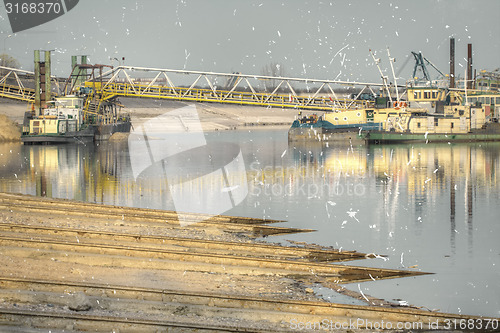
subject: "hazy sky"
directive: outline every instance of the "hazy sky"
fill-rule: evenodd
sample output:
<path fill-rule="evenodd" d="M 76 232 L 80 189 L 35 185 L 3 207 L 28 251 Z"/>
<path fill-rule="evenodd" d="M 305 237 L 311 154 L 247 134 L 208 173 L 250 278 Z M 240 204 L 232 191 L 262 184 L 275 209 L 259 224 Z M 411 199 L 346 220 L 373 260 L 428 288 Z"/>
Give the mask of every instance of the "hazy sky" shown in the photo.
<path fill-rule="evenodd" d="M 420 51 L 446 74 L 449 70 L 449 36 L 456 37 L 457 73 L 465 71 L 467 43 L 472 43 L 474 52 L 473 68 L 491 70 L 500 67 L 500 0 L 452 0 L 386 1 L 382 0 L 320 1 L 246 1 L 198 0 L 170 1 L 150 0 L 146 1 L 80 0 L 79 4 L 65 15 L 43 25 L 6 37 L 12 33 L 3 2 L 0 6 L 0 33 L 7 53 L 18 59 L 24 69 L 33 70 L 33 49 L 56 50 L 53 54 L 54 73 L 67 77 L 70 69 L 70 55 L 89 54 L 91 62 L 117 65 L 110 57 L 126 57 L 125 64 L 137 66 L 227 72 L 238 71 L 247 74 L 260 74 L 262 67 L 274 61 L 284 66 L 286 75 L 296 77 L 380 82 L 379 74 L 369 53 L 372 48 L 382 60 L 381 65 L 385 70 L 389 67 L 385 48 L 389 46 L 398 72 L 411 51 Z M 414 63 L 412 59 L 401 72 L 401 77 L 409 79 Z"/>

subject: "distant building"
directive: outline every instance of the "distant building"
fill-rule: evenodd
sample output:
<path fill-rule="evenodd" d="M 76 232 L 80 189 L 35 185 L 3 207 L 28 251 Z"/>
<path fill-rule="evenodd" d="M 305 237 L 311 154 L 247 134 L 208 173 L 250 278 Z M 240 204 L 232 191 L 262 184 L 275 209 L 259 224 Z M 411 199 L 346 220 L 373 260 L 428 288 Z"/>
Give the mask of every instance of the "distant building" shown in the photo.
<path fill-rule="evenodd" d="M 499 69 L 496 69 L 496 70 L 492 72 L 482 71 L 481 72 L 476 79 L 477 85 L 477 89 L 482 90 L 489 90 L 500 91 L 500 74 Z"/>

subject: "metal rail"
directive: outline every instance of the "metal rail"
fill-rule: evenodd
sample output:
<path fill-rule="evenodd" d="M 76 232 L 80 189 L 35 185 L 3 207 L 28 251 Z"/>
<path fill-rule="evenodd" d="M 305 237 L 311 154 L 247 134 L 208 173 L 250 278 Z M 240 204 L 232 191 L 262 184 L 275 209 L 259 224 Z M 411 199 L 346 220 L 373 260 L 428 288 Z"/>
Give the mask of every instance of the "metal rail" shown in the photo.
<path fill-rule="evenodd" d="M 17 203 L 10 203 L 0 202 L 0 207 L 5 207 L 11 209 L 15 209 L 19 211 L 45 213 L 49 214 L 58 213 L 86 218 L 103 218 L 120 220 L 125 219 L 129 222 L 137 221 L 147 227 L 151 225 L 149 222 L 153 222 L 160 223 L 163 228 L 181 228 L 177 218 L 171 217 L 166 220 L 163 218 L 155 216 L 150 217 L 137 215 L 133 216 L 118 212 L 91 212 L 71 207 L 56 207 L 33 205 Z M 283 234 L 306 232 L 312 232 L 312 229 L 304 229 L 277 227 L 262 225 L 251 225 L 230 223 L 219 220 L 215 217 L 210 219 L 199 222 L 195 219 L 198 223 L 192 224 L 191 228 L 203 229 L 212 228 L 227 231 L 244 232 L 251 236 L 256 237 Z"/>
<path fill-rule="evenodd" d="M 271 330 L 233 327 L 228 326 L 208 324 L 209 323 L 198 324 L 194 322 L 189 323 L 177 322 L 171 320 L 159 319 L 155 320 L 147 319 L 142 319 L 126 318 L 109 315 L 92 315 L 75 313 L 38 311 L 30 309 L 29 310 L 0 308 L 0 320 L 5 324 L 12 322 L 12 326 L 5 328 L 10 329 L 14 329 L 19 326 L 24 321 L 28 322 L 30 327 L 36 327 L 67 330 L 73 328 L 86 331 L 90 327 L 92 332 L 96 330 L 110 332 L 118 332 L 122 331 L 129 332 L 150 332 L 154 333 L 163 331 L 166 329 L 175 329 L 184 332 L 188 332 L 192 331 L 198 333 L 205 332 L 270 332 L 276 331 L 275 329 Z"/>
<path fill-rule="evenodd" d="M 140 267 L 153 269 L 184 270 L 194 270 L 210 272 L 244 272 L 251 275 L 261 274 L 266 275 L 293 276 L 299 274 L 309 275 L 312 271 L 317 279 L 324 279 L 338 283 L 351 283 L 375 280 L 388 279 L 429 274 L 424 272 L 402 270 L 340 265 L 311 262 L 250 257 L 232 254 L 202 253 L 168 250 L 128 245 L 120 245 L 108 242 L 87 242 L 81 239 L 67 240 L 32 235 L 2 236 L 0 238 L 0 245 L 4 247 L 3 254 L 8 255 L 10 248 L 21 247 L 23 252 L 27 252 L 27 257 L 38 253 L 49 253 L 60 261 L 73 262 L 70 253 L 78 255 L 78 262 L 96 266 L 118 265 L 122 267 Z M 59 257 L 58 252 L 66 254 Z M 171 262 L 182 262 L 182 265 L 175 263 Z M 148 257 L 148 261 L 141 260 Z"/>
<path fill-rule="evenodd" d="M 354 251 L 345 251 L 297 247 L 288 247 L 277 245 L 258 243 L 246 243 L 197 239 L 177 237 L 156 236 L 137 234 L 123 233 L 53 227 L 26 225 L 22 225 L 10 223 L 0 223 L 0 230 L 5 234 L 8 232 L 18 232 L 18 233 L 49 236 L 66 237 L 73 239 L 78 238 L 80 241 L 84 239 L 93 240 L 97 238 L 121 242 L 128 242 L 145 249 L 150 248 L 154 250 L 159 248 L 163 250 L 170 248 L 181 248 L 188 249 L 192 252 L 204 253 L 213 252 L 221 252 L 225 253 L 229 250 L 235 253 L 249 257 L 275 259 L 290 259 L 300 261 L 324 262 L 343 261 L 370 258 L 368 255 Z"/>
<path fill-rule="evenodd" d="M 99 94 L 104 101 L 116 96 L 165 99 L 173 100 L 247 105 L 327 111 L 338 110 L 354 107 L 365 108 L 370 102 L 338 97 L 333 87 L 363 87 L 358 96 L 367 89 L 374 93 L 372 87 L 380 88 L 383 84 L 334 80 L 311 79 L 288 77 L 277 77 L 261 75 L 249 75 L 237 73 L 226 73 L 150 68 L 143 67 L 121 66 L 106 72 L 90 81 L 85 82 L 86 87 L 95 89 L 95 93 Z M 20 78 L 29 79 L 35 77 L 33 72 L 0 66 L 0 96 L 30 102 L 34 102 L 34 89 L 27 88 Z M 58 94 L 61 94 L 60 79 L 52 75 Z M 175 75 L 182 77 L 177 81 L 184 81 L 176 85 L 172 82 Z M 139 78 L 133 78 L 132 73 L 140 72 Z M 144 73 L 148 73 L 149 78 L 144 78 Z"/>
<path fill-rule="evenodd" d="M 12 85 L 3 83 L 0 87 L 0 97 L 8 98 L 28 102 L 34 102 L 35 93 L 34 89 L 25 88 L 18 85 Z"/>
<path fill-rule="evenodd" d="M 33 103 L 35 100 L 35 89 L 26 87 L 26 80 L 33 80 L 33 86 L 34 84 L 34 72 L 32 72 L 14 68 L 0 66 L 0 97 L 14 99 Z M 56 95 L 61 93 L 59 82 L 61 80 L 55 76 L 51 76 L 51 79 L 57 89 Z"/>
<path fill-rule="evenodd" d="M 115 330 L 149 332 L 176 329 L 203 331 L 260 331 L 290 331 L 290 321 L 315 322 L 327 318 L 338 324 L 349 323 L 353 318 L 372 322 L 410 323 L 419 322 L 426 328 L 432 323 L 442 327 L 451 320 L 489 320 L 485 318 L 423 311 L 408 307 L 401 308 L 361 294 L 349 296 L 364 299 L 369 306 L 331 303 L 319 301 L 300 286 L 319 283 L 326 287 L 337 286 L 337 282 L 351 282 L 414 275 L 411 271 L 386 270 L 320 263 L 304 255 L 309 249 L 290 249 L 289 253 L 259 244 L 234 244 L 230 242 L 193 240 L 174 237 L 165 237 L 155 232 L 164 229 L 167 213 L 149 211 L 154 218 L 147 220 L 148 210 L 81 203 L 54 199 L 31 198 L 20 195 L 0 194 L 0 205 L 11 208 L 0 215 L 23 219 L 27 218 L 30 225 L 0 223 L 0 239 L 1 253 L 5 257 L 4 274 L 0 278 L 0 299 L 6 300 L 0 305 L 0 324 L 8 328 L 46 328 L 87 331 Z M 85 313 L 69 311 L 68 294 L 81 293 L 90 306 Z M 23 203 L 36 208 L 37 201 L 42 205 L 39 211 L 47 214 L 19 214 Z M 100 209 L 112 211 L 110 216 L 86 218 L 83 213 L 91 211 L 99 215 Z M 237 228 L 245 228 L 246 223 L 226 223 Z M 121 274 L 139 273 L 131 280 Z M 143 236 L 135 234 L 136 230 L 154 235 Z M 124 231 L 113 237 L 113 231 L 119 229 Z M 136 222 L 129 222 L 128 216 L 135 216 Z M 265 254 L 276 252 L 273 257 L 267 259 Z M 242 286 L 234 287 L 233 281 L 239 281 Z M 199 281 L 207 282 L 207 286 L 198 286 Z M 155 284 L 156 278 L 163 279 L 163 283 Z M 142 281 L 143 277 L 152 277 L 151 281 Z M 255 253 L 250 249 L 253 245 L 259 250 Z M 159 227 L 145 230 L 150 224 Z M 175 278 L 186 279 L 173 283 Z M 49 213 L 53 221 L 45 219 Z M 159 289 L 160 285 L 173 289 Z M 370 328 L 360 323 L 359 328 Z M 74 223 L 75 229 L 66 227 Z M 67 226 L 58 229 L 59 223 Z M 250 226 L 261 226 L 255 222 Z M 161 246 L 164 238 L 166 247 Z"/>
<path fill-rule="evenodd" d="M 363 87 L 358 96 L 367 88 L 373 93 L 372 87 L 381 87 L 383 84 L 332 80 L 327 80 L 240 74 L 241 73 L 229 73 L 194 71 L 140 67 L 120 66 L 102 74 L 95 80 L 102 80 L 103 84 L 97 86 L 95 81 L 87 81 L 85 85 L 89 87 L 95 87 L 104 94 L 104 100 L 115 96 L 142 97 L 188 101 L 248 105 L 328 111 L 357 107 L 362 108 L 371 102 L 342 98 L 338 98 L 332 86 L 359 86 Z M 149 78 L 132 79 L 132 72 L 141 72 L 140 76 L 150 75 Z M 179 81 L 183 81 L 182 85 L 175 85 L 172 78 L 173 74 L 178 76 Z M 221 81 L 226 81 L 224 85 Z"/>
<path fill-rule="evenodd" d="M 77 205 L 69 201 L 60 199 L 34 198 L 29 196 L 0 193 L 0 207 L 4 207 L 21 211 L 27 211 L 51 214 L 58 212 L 65 215 L 70 215 L 88 218 L 106 219 L 125 220 L 129 223 L 133 223 L 136 227 L 148 227 L 159 226 L 164 229 L 186 229 L 180 227 L 177 217 L 177 212 L 173 211 L 165 211 L 126 207 L 120 207 L 87 203 L 82 202 Z M 206 216 L 202 214 L 192 214 L 182 213 L 185 219 L 192 215 L 194 221 L 198 222 L 190 226 L 190 228 L 203 229 L 211 228 L 220 230 L 246 233 L 253 237 L 315 231 L 311 229 L 288 228 L 263 225 L 264 223 L 279 222 L 279 221 L 229 216 Z M 207 219 L 200 222 L 200 216 Z"/>
<path fill-rule="evenodd" d="M 87 202 L 78 202 L 78 206 L 69 200 L 43 197 L 38 197 L 27 195 L 7 193 L 0 193 L 0 202 L 5 201 L 22 204 L 26 203 L 35 204 L 41 207 L 49 207 L 53 208 L 55 205 L 69 209 L 85 210 L 94 212 L 118 214 L 121 218 L 124 213 L 126 217 L 140 218 L 156 218 L 166 220 L 176 219 L 177 212 L 173 211 L 121 206 L 112 206 Z M 284 222 L 283 220 L 276 220 L 257 218 L 221 215 L 217 216 L 207 215 L 220 222 L 248 224 L 266 224 Z M 206 215 L 193 213 L 194 216 Z"/>
<path fill-rule="evenodd" d="M 422 322 L 422 330 L 432 323 L 435 328 L 441 328 L 451 320 L 463 321 L 492 320 L 497 319 L 435 312 L 429 312 L 407 307 L 391 307 L 352 305 L 317 301 L 288 300 L 187 292 L 159 289 L 130 287 L 126 286 L 71 282 L 57 282 L 22 278 L 0 277 L 1 294 L 8 296 L 13 293 L 22 302 L 30 303 L 32 295 L 43 294 L 46 300 L 54 300 L 56 304 L 48 311 L 24 310 L 21 304 L 17 309 L 7 308 L 0 308 L 0 317 L 12 316 L 7 321 L 14 321 L 25 316 L 30 318 L 37 317 L 38 321 L 37 326 L 43 326 L 43 320 L 53 324 L 52 318 L 73 320 L 74 329 L 83 324 L 75 321 L 95 321 L 93 325 L 101 330 L 108 325 L 127 322 L 129 330 L 154 327 L 181 327 L 195 329 L 217 329 L 221 331 L 247 331 L 244 327 L 231 327 L 207 323 L 206 318 L 204 324 L 182 322 L 182 316 L 177 317 L 168 316 L 169 320 L 164 320 L 167 309 L 189 307 L 192 312 L 201 311 L 208 317 L 212 316 L 244 319 L 250 316 L 264 317 L 270 327 L 288 321 L 292 318 L 313 322 L 328 318 L 340 323 L 345 322 L 350 318 L 374 321 L 381 317 L 385 322 L 398 323 L 409 323 Z M 95 302 L 99 301 L 108 304 L 115 302 L 114 312 L 126 312 L 127 318 L 110 315 L 106 310 L 96 315 L 92 310 L 85 314 L 72 313 L 59 308 L 57 304 L 64 294 L 83 292 Z M 138 308 L 146 301 L 163 311 L 162 320 L 154 316 L 154 311 L 149 310 L 149 320 L 134 318 L 134 313 L 128 310 Z M 361 323 L 357 329 L 370 327 Z M 261 330 L 253 328 L 257 333 Z"/>
<path fill-rule="evenodd" d="M 163 236 L 145 238 L 143 244 L 133 235 L 120 235 L 120 241 L 133 238 L 134 242 L 117 242 L 109 233 L 83 230 L 83 234 L 75 236 L 75 230 L 61 229 L 60 233 L 51 227 L 24 226 L 1 224 L 3 231 L 0 243 L 13 245 L 20 244 L 28 248 L 44 249 L 48 252 L 59 248 L 72 253 L 76 248 L 93 256 L 105 253 L 111 256 L 129 256 L 153 258 L 151 264 L 161 268 L 165 263 L 160 260 L 180 261 L 190 266 L 200 263 L 211 265 L 245 266 L 251 271 L 280 270 L 284 276 L 294 271 L 299 274 L 308 274 L 313 271 L 326 277 L 335 277 L 335 280 L 358 281 L 423 274 L 419 272 L 336 265 L 315 262 L 314 255 L 308 255 L 306 261 L 298 261 L 297 256 L 305 254 L 289 253 L 280 259 L 276 248 L 261 249 L 264 255 L 252 254 L 251 249 L 242 245 L 234 247 L 241 249 L 230 255 L 223 251 L 214 251 L 215 247 L 222 248 L 230 243 L 204 243 L 200 241 L 197 247 L 211 246 L 210 250 L 189 252 L 165 247 L 144 244 L 146 240 L 158 242 Z M 111 218 L 129 223 L 130 219 L 137 219 L 146 228 L 150 227 L 150 220 L 163 228 L 170 223 L 160 211 L 150 211 L 152 216 L 148 217 L 147 210 L 99 205 L 85 203 L 77 204 L 63 200 L 22 200 L 28 196 L 0 194 L 0 205 L 12 211 L 25 211 L 78 217 L 80 223 L 84 223 L 81 217 L 87 218 L 102 219 Z M 287 233 L 286 228 L 277 228 L 260 225 L 217 222 L 208 223 L 204 222 L 193 225 L 205 229 L 209 227 L 236 232 L 248 231 L 264 233 Z M 188 240 L 171 238 L 173 244 L 195 245 Z M 122 264 L 128 266 L 136 265 L 138 260 L 122 258 Z M 268 259 L 266 252 L 277 252 Z M 178 227 L 173 221 L 171 228 Z M 100 262 L 107 260 L 105 255 Z"/>
<path fill-rule="evenodd" d="M 101 89 L 106 99 L 117 96 L 147 98 L 163 99 L 194 102 L 210 102 L 226 104 L 250 105 L 266 107 L 290 108 L 323 111 L 332 111 L 338 109 L 345 109 L 353 104 L 360 108 L 367 107 L 367 101 L 356 102 L 350 99 L 343 99 L 331 100 L 327 97 L 323 96 L 317 97 L 312 97 L 300 95 L 289 95 L 281 93 L 264 93 L 240 91 L 230 91 L 189 87 L 171 87 L 155 85 L 149 85 L 133 83 L 109 83 Z"/>

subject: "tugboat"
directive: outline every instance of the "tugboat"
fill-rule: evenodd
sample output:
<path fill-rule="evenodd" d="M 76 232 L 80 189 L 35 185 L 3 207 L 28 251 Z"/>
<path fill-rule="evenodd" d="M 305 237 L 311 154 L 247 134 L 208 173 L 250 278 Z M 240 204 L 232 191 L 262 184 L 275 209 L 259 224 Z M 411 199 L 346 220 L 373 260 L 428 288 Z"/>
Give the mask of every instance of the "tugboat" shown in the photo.
<path fill-rule="evenodd" d="M 97 103 L 88 96 L 67 95 L 69 96 L 57 97 L 55 100 L 47 102 L 47 108 L 43 109 L 40 115 L 36 116 L 34 110 L 25 114 L 23 125 L 23 132 L 21 139 L 24 144 L 80 143 L 84 143 L 96 141 L 107 140 L 114 132 L 130 132 L 131 124 L 129 115 L 121 115 L 117 109 L 118 105 L 118 101 L 109 101 Z"/>
<path fill-rule="evenodd" d="M 459 89 L 455 87 L 455 71 L 454 67 L 455 45 L 453 37 L 450 41 L 450 72 L 448 85 L 431 81 L 424 64 L 424 60 L 433 65 L 420 55 L 414 54 L 417 61 L 413 76 L 415 76 L 417 65 L 423 68 L 425 80 L 421 81 L 416 80 L 407 84 L 408 100 L 412 107 L 403 109 L 398 112 L 389 112 L 385 115 L 379 115 L 379 119 L 384 120 L 384 124 L 381 128 L 363 133 L 359 135 L 368 143 L 400 143 L 423 142 L 427 143 L 440 142 L 452 143 L 457 142 L 500 141 L 500 94 L 496 85 L 488 85 L 486 90 L 483 80 L 472 76 L 472 44 L 468 44 L 468 66 L 466 74 L 466 78 L 463 82 L 463 88 Z"/>
<path fill-rule="evenodd" d="M 35 49 L 35 101 L 32 105 L 31 112 L 25 112 L 21 141 L 25 144 L 84 143 L 109 139 L 114 132 L 130 132 L 131 125 L 130 116 L 121 113 L 121 105 L 118 101 L 117 96 L 104 94 L 97 88 L 102 86 L 102 82 L 96 84 L 95 70 L 99 69 L 100 73 L 105 65 L 90 65 L 86 63 L 86 56 L 82 56 L 82 64 L 76 64 L 76 56 L 72 57 L 73 67 L 72 72 L 66 83 L 64 91 L 71 82 L 70 92 L 74 93 L 52 99 L 50 68 L 50 51 L 45 51 L 45 61 L 40 61 L 40 52 Z M 89 77 L 91 81 L 87 81 Z"/>
<path fill-rule="evenodd" d="M 336 112 L 331 112 L 317 118 L 300 117 L 294 121 L 288 133 L 289 141 L 347 141 L 360 140 L 369 143 L 436 142 L 500 141 L 500 95 L 497 82 L 491 84 L 493 74 L 489 75 L 487 90 L 475 89 L 477 81 L 472 79 L 472 68 L 469 67 L 466 80 L 460 89 L 455 87 L 454 64 L 454 40 L 450 40 L 450 81 L 448 86 L 446 81 L 431 81 L 424 64 L 425 58 L 420 54 L 413 53 L 417 61 L 413 77 L 418 66 L 422 67 L 426 80 L 411 80 L 406 85 L 406 100 L 401 99 L 396 89 L 396 100 L 392 98 L 389 88 L 384 80 L 387 92 L 386 96 L 376 97 L 375 101 L 363 108 L 352 108 Z M 469 56 L 468 65 L 472 64 L 471 43 L 468 48 Z M 478 80 L 480 89 L 486 87 L 484 83 Z"/>
<path fill-rule="evenodd" d="M 361 132 L 381 128 L 383 124 L 380 121 L 374 122 L 374 108 L 366 109 L 350 109 L 342 111 L 327 113 L 319 117 L 315 114 L 303 117 L 299 114 L 298 118 L 294 120 L 288 133 L 289 141 L 307 141 L 311 140 L 322 141 L 346 141 L 358 139 Z"/>
<path fill-rule="evenodd" d="M 433 88 L 413 88 L 408 90 L 410 103 L 427 101 L 435 106 L 434 113 L 424 108 L 406 108 L 396 111 L 377 110 L 375 118 L 379 122 L 384 122 L 381 128 L 360 133 L 360 137 L 369 143 L 398 143 L 421 142 L 429 143 L 438 142 L 451 142 L 500 141 L 500 94 L 492 91 L 476 91 L 466 97 L 461 94 L 455 94 L 456 102 L 450 102 L 450 92 L 446 93 L 445 89 Z M 452 90 L 451 95 L 455 95 Z"/>
<path fill-rule="evenodd" d="M 454 142 L 495 141 L 500 140 L 500 93 L 493 91 L 484 91 L 472 90 L 466 94 L 457 89 L 453 90 L 446 88 L 417 86 L 407 88 L 408 101 L 393 102 L 392 107 L 386 107 L 387 100 L 382 98 L 375 103 L 373 107 L 360 109 L 350 109 L 345 111 L 328 113 L 320 117 L 300 117 L 294 121 L 289 131 L 289 141 L 346 141 L 361 140 L 371 143 L 434 142 Z"/>

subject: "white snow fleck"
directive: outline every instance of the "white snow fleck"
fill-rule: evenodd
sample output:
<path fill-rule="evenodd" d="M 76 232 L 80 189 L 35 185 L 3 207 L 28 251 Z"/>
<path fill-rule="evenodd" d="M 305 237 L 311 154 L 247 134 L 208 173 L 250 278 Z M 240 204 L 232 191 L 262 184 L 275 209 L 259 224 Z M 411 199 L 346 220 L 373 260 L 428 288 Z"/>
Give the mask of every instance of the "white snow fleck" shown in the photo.
<path fill-rule="evenodd" d="M 358 282 L 358 289 L 365 300 L 370 303 L 369 299 L 365 296 L 360 287 L 360 285 Z"/>
<path fill-rule="evenodd" d="M 234 185 L 236 186 L 226 187 L 222 188 L 221 192 L 230 192 L 234 190 L 235 189 L 239 188 L 239 185 Z"/>
<path fill-rule="evenodd" d="M 350 217 L 354 219 L 359 223 L 360 222 L 357 218 L 356 216 L 357 212 L 358 211 L 352 211 L 352 207 L 350 210 L 346 212 L 348 215 Z"/>

